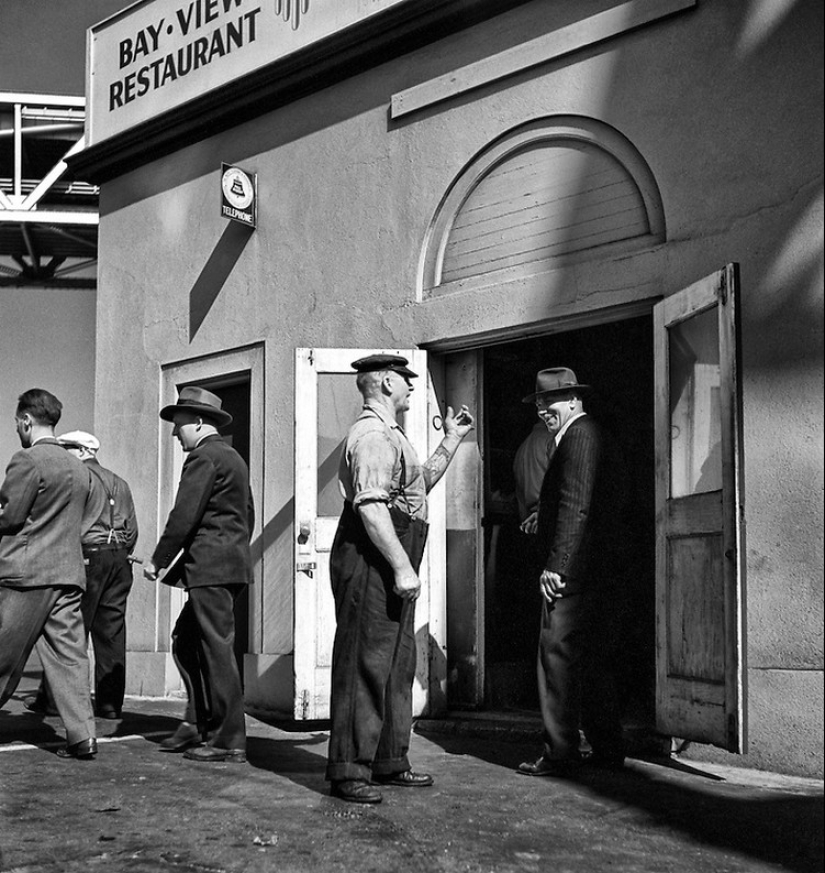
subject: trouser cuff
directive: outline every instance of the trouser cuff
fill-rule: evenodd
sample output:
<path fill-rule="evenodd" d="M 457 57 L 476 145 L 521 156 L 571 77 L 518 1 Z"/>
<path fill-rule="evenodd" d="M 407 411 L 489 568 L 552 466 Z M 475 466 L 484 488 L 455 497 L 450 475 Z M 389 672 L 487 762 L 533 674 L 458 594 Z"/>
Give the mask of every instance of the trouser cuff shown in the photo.
<path fill-rule="evenodd" d="M 371 769 L 369 766 L 358 764 L 351 762 L 338 762 L 334 763 L 330 762 L 327 766 L 326 773 L 326 780 L 333 782 L 352 780 L 357 780 L 370 781 L 371 775 Z"/>
<path fill-rule="evenodd" d="M 374 761 L 372 768 L 372 774 L 376 776 L 390 776 L 398 773 L 405 772 L 411 769 L 410 763 L 406 755 L 400 758 L 380 760 Z"/>

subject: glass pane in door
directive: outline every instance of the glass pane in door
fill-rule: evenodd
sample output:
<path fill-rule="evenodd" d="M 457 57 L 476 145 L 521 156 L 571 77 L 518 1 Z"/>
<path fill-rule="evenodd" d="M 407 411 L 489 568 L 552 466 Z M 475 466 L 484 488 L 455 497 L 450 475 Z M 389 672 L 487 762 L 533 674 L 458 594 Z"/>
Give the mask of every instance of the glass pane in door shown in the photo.
<path fill-rule="evenodd" d="M 714 307 L 669 328 L 669 383 L 671 439 L 670 496 L 674 498 L 722 489 L 720 366 L 718 314 Z"/>
<path fill-rule="evenodd" d="M 337 474 L 340 455 L 348 429 L 358 416 L 363 406 L 363 400 L 356 387 L 354 374 L 350 373 L 337 374 L 321 373 L 318 377 L 318 412 L 317 445 L 318 476 L 317 483 L 317 515 L 323 517 L 338 517 L 343 509 L 343 499 L 339 491 Z"/>

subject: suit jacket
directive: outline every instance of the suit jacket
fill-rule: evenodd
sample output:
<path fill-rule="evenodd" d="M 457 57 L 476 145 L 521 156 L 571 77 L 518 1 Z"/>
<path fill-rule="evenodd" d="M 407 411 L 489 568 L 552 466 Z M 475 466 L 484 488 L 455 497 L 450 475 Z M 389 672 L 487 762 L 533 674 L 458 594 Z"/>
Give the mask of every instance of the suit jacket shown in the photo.
<path fill-rule="evenodd" d="M 151 561 L 159 569 L 167 568 L 181 549 L 184 553 L 183 563 L 184 583 L 186 588 L 249 583 L 251 579 L 250 537 L 254 526 L 254 510 L 247 467 L 240 455 L 217 434 L 206 438 L 189 453 L 183 467 L 176 500 Z"/>
<path fill-rule="evenodd" d="M 624 569 L 631 545 L 627 522 L 628 481 L 623 461 L 617 445 L 590 416 L 585 415 L 573 422 L 563 436 L 551 459 L 543 482 L 540 496 L 537 535 L 538 541 L 546 550 L 545 568 L 559 574 L 567 581 L 566 593 L 577 593 L 587 583 L 600 584 L 606 577 L 613 578 Z"/>
<path fill-rule="evenodd" d="M 8 466 L 0 494 L 0 586 L 17 587 L 74 586 L 85 590 L 86 578 L 81 547 L 81 532 L 90 522 L 95 510 L 91 505 L 91 483 L 89 470 L 54 439 L 42 439 L 30 448 L 15 452 Z"/>

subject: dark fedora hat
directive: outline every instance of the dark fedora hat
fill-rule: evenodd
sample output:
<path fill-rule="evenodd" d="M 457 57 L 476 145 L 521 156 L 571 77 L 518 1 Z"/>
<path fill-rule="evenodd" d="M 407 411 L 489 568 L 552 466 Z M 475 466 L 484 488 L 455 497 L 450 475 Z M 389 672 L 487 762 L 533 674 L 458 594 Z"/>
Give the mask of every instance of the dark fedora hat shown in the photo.
<path fill-rule="evenodd" d="M 536 389 L 534 393 L 523 398 L 522 403 L 533 403 L 537 397 L 547 394 L 556 394 L 574 392 L 583 394 L 591 391 L 591 386 L 579 383 L 575 373 L 570 368 L 559 367 L 540 370 L 536 377 Z"/>
<path fill-rule="evenodd" d="M 201 415 L 219 427 L 225 426 L 232 422 L 232 416 L 222 409 L 222 402 L 219 397 L 203 388 L 195 386 L 187 386 L 180 389 L 177 403 L 163 407 L 159 414 L 162 420 L 172 421 L 176 412 L 182 411 Z"/>
<path fill-rule="evenodd" d="M 395 372 L 411 378 L 417 378 L 418 374 L 411 370 L 407 367 L 408 359 L 402 356 L 387 354 L 375 354 L 354 361 L 351 365 L 354 370 L 359 373 L 381 371 L 385 370 Z"/>

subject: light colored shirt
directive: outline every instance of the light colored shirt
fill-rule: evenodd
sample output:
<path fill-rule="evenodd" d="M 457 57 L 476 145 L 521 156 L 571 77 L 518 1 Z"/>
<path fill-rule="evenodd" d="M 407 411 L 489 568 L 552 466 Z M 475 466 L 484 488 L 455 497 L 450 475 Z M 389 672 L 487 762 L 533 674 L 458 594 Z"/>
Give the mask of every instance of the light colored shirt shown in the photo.
<path fill-rule="evenodd" d="M 421 465 L 415 451 L 400 426 L 387 409 L 379 405 L 366 404 L 358 418 L 349 430 L 339 463 L 339 486 L 344 497 L 356 508 L 367 502 L 383 502 L 390 506 L 397 506 L 412 517 L 427 520 L 426 485 Z"/>
<path fill-rule="evenodd" d="M 584 411 L 570 418 L 555 436 L 555 445 L 558 446 L 567 431 L 573 422 L 586 415 Z"/>

